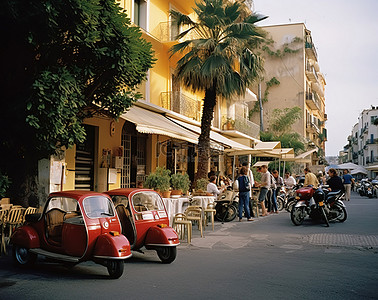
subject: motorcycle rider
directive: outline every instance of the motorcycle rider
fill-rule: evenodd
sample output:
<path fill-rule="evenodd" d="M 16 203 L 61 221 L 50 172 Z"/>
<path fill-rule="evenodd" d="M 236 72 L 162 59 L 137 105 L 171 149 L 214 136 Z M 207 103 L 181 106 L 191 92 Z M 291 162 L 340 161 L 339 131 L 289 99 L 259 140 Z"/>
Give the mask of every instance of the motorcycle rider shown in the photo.
<path fill-rule="evenodd" d="M 328 171 L 328 173 L 330 177 L 327 182 L 327 183 L 329 186 L 328 190 L 331 191 L 340 191 L 344 190 L 344 186 L 342 180 L 337 174 L 336 170 L 334 168 L 330 168 Z"/>

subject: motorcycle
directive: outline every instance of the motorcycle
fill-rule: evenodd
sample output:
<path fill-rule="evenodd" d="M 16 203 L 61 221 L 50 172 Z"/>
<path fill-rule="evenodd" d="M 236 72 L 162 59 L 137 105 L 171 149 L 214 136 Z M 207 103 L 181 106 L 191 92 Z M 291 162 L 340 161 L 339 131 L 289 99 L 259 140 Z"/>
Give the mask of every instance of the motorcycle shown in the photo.
<path fill-rule="evenodd" d="M 291 211 L 291 219 L 294 225 L 298 226 L 303 224 L 304 219 L 308 215 L 311 219 L 316 220 L 323 220 L 329 228 L 329 221 L 325 209 L 325 195 L 322 189 L 315 189 L 311 186 L 312 187 L 307 187 L 301 188 L 296 191 L 297 197 L 297 201 L 295 205 Z"/>
<path fill-rule="evenodd" d="M 215 216 L 216 220 L 217 220 L 223 223 L 224 222 L 228 222 L 232 221 L 236 218 L 238 209 L 238 201 L 239 197 L 237 192 L 233 191 L 232 187 L 228 187 L 225 192 L 220 195 L 219 200 L 216 200 L 215 210 L 216 210 Z"/>
<path fill-rule="evenodd" d="M 378 198 L 378 180 L 374 179 L 376 180 L 372 180 L 371 184 L 372 183 L 373 196 L 377 198 Z"/>
<path fill-rule="evenodd" d="M 288 191 L 284 200 L 284 205 L 285 209 L 289 212 L 291 212 L 293 208 L 297 201 L 296 196 L 296 191 L 302 187 L 303 187 L 303 184 L 298 184 L 296 185 L 290 189 Z"/>
<path fill-rule="evenodd" d="M 334 191 L 336 192 L 329 191 L 331 192 L 324 191 L 325 202 L 326 202 L 325 210 L 329 221 L 335 221 L 344 222 L 347 218 L 347 213 L 346 208 L 343 201 L 341 200 L 344 194 L 342 191 Z"/>

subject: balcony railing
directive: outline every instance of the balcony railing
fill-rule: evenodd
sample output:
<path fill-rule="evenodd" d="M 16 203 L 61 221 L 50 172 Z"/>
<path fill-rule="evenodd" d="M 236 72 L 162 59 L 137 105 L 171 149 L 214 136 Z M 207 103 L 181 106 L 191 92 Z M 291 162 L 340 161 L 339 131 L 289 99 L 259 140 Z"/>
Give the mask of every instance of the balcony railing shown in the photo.
<path fill-rule="evenodd" d="M 161 107 L 171 110 L 175 112 L 183 115 L 189 118 L 191 118 L 197 121 L 201 121 L 202 106 L 202 102 L 198 100 L 189 97 L 181 92 L 161 92 L 160 103 Z"/>
<path fill-rule="evenodd" d="M 368 139 L 366 142 L 366 144 L 378 144 L 378 138 L 374 139 Z"/>
<path fill-rule="evenodd" d="M 314 93 L 308 93 L 307 91 L 306 96 L 306 104 L 311 108 L 309 109 L 316 110 L 320 110 L 319 100 L 317 98 Z"/>
<path fill-rule="evenodd" d="M 307 63 L 306 64 L 306 74 L 309 79 L 314 82 L 317 82 L 318 78 L 315 68 L 311 64 Z"/>
<path fill-rule="evenodd" d="M 238 114 L 235 114 L 234 118 L 226 115 L 222 116 L 222 120 L 224 120 L 222 127 L 223 130 L 235 130 L 255 138 L 259 138 L 260 128 L 260 126 L 252 122 L 247 119 L 242 115 Z"/>
<path fill-rule="evenodd" d="M 305 50 L 307 55 L 309 55 L 309 57 L 315 60 L 317 60 L 317 54 L 314 44 L 311 42 L 305 42 Z"/>
<path fill-rule="evenodd" d="M 320 130 L 318 126 L 313 122 L 307 122 L 306 127 L 307 128 L 309 132 L 311 132 L 319 134 L 320 132 Z"/>
<path fill-rule="evenodd" d="M 159 29 L 158 38 L 163 42 L 171 42 L 177 40 L 177 36 L 179 33 L 179 29 L 178 27 L 173 25 L 172 22 L 161 22 L 159 25 Z"/>

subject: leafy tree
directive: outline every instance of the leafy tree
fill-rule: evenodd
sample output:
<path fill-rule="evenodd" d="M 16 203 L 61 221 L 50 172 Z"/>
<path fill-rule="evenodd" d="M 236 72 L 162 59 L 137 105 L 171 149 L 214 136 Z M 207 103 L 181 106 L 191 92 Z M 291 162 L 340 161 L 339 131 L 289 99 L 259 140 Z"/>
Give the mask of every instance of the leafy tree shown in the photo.
<path fill-rule="evenodd" d="M 263 39 L 264 33 L 256 27 L 255 23 L 265 18 L 260 15 L 249 13 L 243 1 L 213 0 L 205 0 L 196 2 L 196 7 L 193 8 L 198 17 L 195 21 L 188 16 L 176 11 L 171 11 L 172 19 L 177 26 L 186 26 L 186 30 L 179 34 L 178 38 L 186 38 L 186 40 L 175 45 L 171 49 L 171 55 L 178 53 L 184 55 L 178 61 L 175 73 L 177 81 L 194 92 L 203 90 L 205 95 L 201 124 L 201 133 L 199 137 L 198 152 L 198 166 L 196 178 L 203 178 L 207 176 L 208 162 L 210 155 L 210 128 L 213 117 L 214 108 L 219 96 L 229 100 L 232 96 L 245 94 L 246 89 L 259 75 L 262 69 L 262 62 L 259 56 L 255 54 L 254 50 Z"/>
<path fill-rule="evenodd" d="M 1 95 L 0 124 L 1 128 L 8 128 L 0 133 L 0 152 L 2 159 L 0 169 L 11 171 L 25 171 L 30 163 L 30 170 L 36 170 L 34 162 L 39 158 L 47 156 L 63 146 L 68 147 L 85 139 L 85 133 L 82 123 L 84 119 L 97 115 L 105 115 L 116 119 L 140 96 L 135 91 L 135 87 L 145 79 L 147 70 L 152 66 L 153 61 L 151 45 L 142 39 L 139 28 L 131 26 L 128 17 L 115 2 L 110 0 L 44 0 L 38 1 L 4 0 L 0 2 L 0 30 L 3 44 L 0 48 L 0 90 Z"/>
<path fill-rule="evenodd" d="M 271 128 L 274 132 L 279 133 L 287 133 L 291 131 L 292 130 L 292 126 L 301 116 L 302 111 L 300 107 L 296 106 L 291 108 L 278 109 L 274 109 L 271 124 Z"/>
<path fill-rule="evenodd" d="M 297 154 L 300 150 L 305 150 L 305 146 L 300 135 L 296 132 L 292 132 L 292 127 L 295 122 L 301 117 L 301 107 L 296 106 L 292 108 L 278 109 L 274 109 L 273 112 L 270 131 L 262 132 L 260 134 L 260 139 L 263 141 L 280 141 L 282 148 L 293 148 Z"/>

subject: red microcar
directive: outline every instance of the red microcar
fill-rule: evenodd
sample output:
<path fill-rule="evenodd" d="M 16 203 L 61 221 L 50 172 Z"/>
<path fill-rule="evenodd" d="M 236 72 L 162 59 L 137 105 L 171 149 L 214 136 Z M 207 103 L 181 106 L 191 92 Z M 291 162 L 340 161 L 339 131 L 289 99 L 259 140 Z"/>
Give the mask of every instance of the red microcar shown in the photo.
<path fill-rule="evenodd" d="M 131 257 L 130 244 L 126 237 L 121 232 L 120 222 L 113 204 L 108 195 L 94 192 L 76 190 L 51 193 L 44 207 L 42 214 L 26 215 L 26 223 L 15 231 L 11 238 L 13 246 L 13 257 L 15 262 L 20 265 L 28 265 L 34 263 L 38 255 L 42 255 L 51 259 L 72 264 L 90 260 L 107 267 L 109 274 L 111 278 L 118 278 L 122 275 L 124 267 L 124 260 Z"/>
<path fill-rule="evenodd" d="M 153 190 L 135 188 L 117 189 L 105 192 L 110 195 L 115 205 L 122 227 L 122 232 L 130 242 L 131 250 L 138 250 L 143 247 L 157 251 L 158 256 L 163 263 L 170 263 L 175 260 L 177 253 L 176 247 L 179 243 L 178 235 L 174 229 L 169 226 L 169 219 L 162 199 L 158 193 Z"/>

